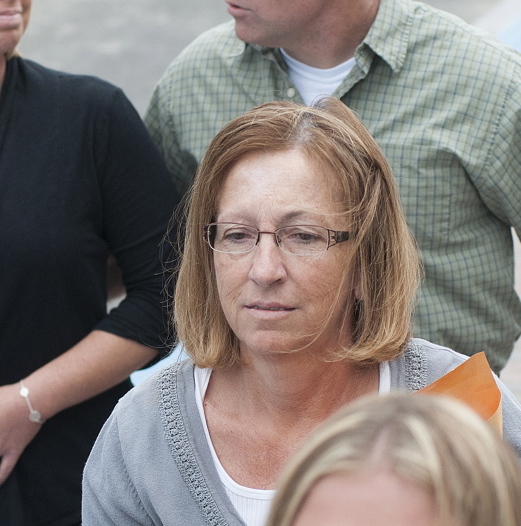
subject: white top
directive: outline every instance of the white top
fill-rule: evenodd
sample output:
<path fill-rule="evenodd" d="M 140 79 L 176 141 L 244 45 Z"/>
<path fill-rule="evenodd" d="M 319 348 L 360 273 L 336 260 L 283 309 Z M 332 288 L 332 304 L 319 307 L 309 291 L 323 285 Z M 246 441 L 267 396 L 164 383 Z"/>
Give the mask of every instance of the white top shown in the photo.
<path fill-rule="evenodd" d="M 283 49 L 279 49 L 288 67 L 288 73 L 293 83 L 301 95 L 306 105 L 311 105 L 313 101 L 321 97 L 332 95 L 337 88 L 355 65 L 355 61 L 354 57 L 332 68 L 322 69 L 309 66 L 296 60 L 285 53 Z"/>
<path fill-rule="evenodd" d="M 227 474 L 219 460 L 212 443 L 209 433 L 204 412 L 203 401 L 209 382 L 212 370 L 208 368 L 200 368 L 196 366 L 194 372 L 196 404 L 201 418 L 209 448 L 217 471 L 227 494 L 238 513 L 247 526 L 263 526 L 266 521 L 275 490 L 269 490 L 249 488 L 238 484 Z M 379 395 L 388 394 L 390 390 L 390 367 L 388 362 L 384 362 L 380 364 L 379 377 Z"/>

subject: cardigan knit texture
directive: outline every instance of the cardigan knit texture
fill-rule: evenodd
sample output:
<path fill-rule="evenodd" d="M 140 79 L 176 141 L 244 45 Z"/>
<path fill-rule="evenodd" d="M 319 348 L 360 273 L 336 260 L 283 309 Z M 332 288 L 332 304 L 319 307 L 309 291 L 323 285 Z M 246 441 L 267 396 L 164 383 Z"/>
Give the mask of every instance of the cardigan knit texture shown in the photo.
<path fill-rule="evenodd" d="M 86 465 L 84 476 L 83 511 L 83 526 L 106 526 L 113 525 L 138 526 L 187 526 L 245 526 L 227 496 L 214 464 L 196 405 L 193 364 L 189 359 L 170 366 L 146 380 L 131 391 L 120 401 L 99 436 Z M 408 345 L 404 354 L 390 364 L 392 390 L 416 391 L 452 370 L 466 359 L 464 355 L 419 339 L 413 339 Z M 521 457 L 521 406 L 510 391 L 498 380 L 502 392 L 504 435 Z"/>

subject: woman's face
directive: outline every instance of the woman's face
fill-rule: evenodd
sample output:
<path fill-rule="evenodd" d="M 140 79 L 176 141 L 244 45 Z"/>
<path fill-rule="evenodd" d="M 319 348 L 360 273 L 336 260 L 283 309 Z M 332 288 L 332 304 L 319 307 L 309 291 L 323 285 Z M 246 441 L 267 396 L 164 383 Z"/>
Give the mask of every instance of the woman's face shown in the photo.
<path fill-rule="evenodd" d="M 412 483 L 404 480 L 386 470 L 357 475 L 339 474 L 329 475 L 320 480 L 311 490 L 291 526 L 356 526 L 434 526 L 438 524 L 434 499 L 423 490 Z"/>
<path fill-rule="evenodd" d="M 4 56 L 12 53 L 18 44 L 23 34 L 28 23 L 32 0 L 0 0 L 0 55 Z"/>
<path fill-rule="evenodd" d="M 308 256 L 288 254 L 279 249 L 272 234 L 261 234 L 259 244 L 250 252 L 241 254 L 213 253 L 218 292 L 226 319 L 240 342 L 241 353 L 274 353 L 302 348 L 311 341 L 326 323 L 327 328 L 312 348 L 324 352 L 337 346 L 345 305 L 352 304 L 349 279 L 342 285 L 346 270 L 346 260 L 350 250 L 349 241 L 337 244 L 320 255 Z M 331 183 L 331 179 L 297 149 L 287 151 L 249 154 L 235 164 L 226 179 L 217 203 L 217 222 L 241 223 L 270 233 L 279 228 L 294 225 L 317 225 L 336 230 L 349 230 L 342 213 L 340 193 Z M 341 343 L 349 344 L 349 335 L 345 335 Z"/>

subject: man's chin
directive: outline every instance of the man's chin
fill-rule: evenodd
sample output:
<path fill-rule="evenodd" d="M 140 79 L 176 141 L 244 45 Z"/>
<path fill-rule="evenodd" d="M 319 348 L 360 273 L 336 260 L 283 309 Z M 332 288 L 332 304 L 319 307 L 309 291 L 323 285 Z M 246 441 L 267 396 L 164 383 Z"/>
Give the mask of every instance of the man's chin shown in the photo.
<path fill-rule="evenodd" d="M 235 20 L 235 33 L 238 39 L 247 44 L 260 46 L 263 47 L 272 47 L 263 39 L 261 35 L 256 34 L 256 32 L 252 30 L 250 26 L 239 20 Z"/>

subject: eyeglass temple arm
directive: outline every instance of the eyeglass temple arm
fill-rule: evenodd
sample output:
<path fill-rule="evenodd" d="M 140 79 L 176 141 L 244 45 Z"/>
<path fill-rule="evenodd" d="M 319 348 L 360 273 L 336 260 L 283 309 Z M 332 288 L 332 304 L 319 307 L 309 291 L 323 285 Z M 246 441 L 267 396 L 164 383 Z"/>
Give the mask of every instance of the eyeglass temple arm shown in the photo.
<path fill-rule="evenodd" d="M 329 230 L 330 234 L 331 234 L 330 239 L 330 244 L 328 248 L 335 245 L 335 244 L 343 242 L 349 240 L 351 237 L 351 232 L 345 231 L 339 231 Z"/>

